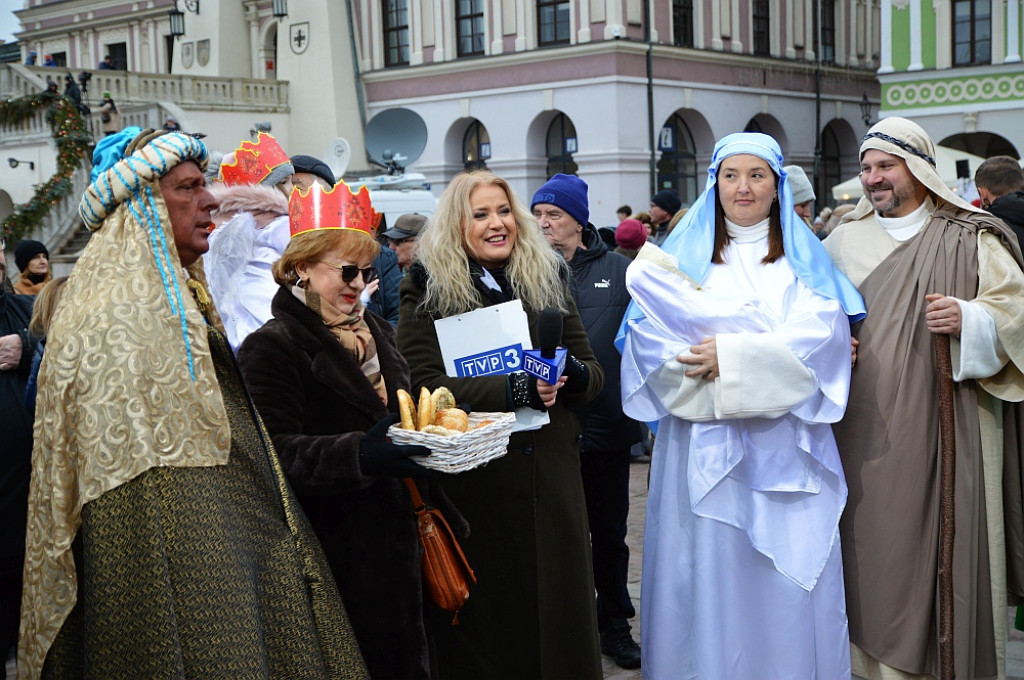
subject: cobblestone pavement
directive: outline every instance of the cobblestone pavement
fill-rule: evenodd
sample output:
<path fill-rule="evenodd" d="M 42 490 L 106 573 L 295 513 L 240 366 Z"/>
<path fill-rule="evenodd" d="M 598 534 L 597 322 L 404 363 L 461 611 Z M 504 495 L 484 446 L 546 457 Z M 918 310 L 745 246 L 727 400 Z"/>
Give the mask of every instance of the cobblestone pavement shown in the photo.
<path fill-rule="evenodd" d="M 628 579 L 628 589 L 638 615 L 631 622 L 634 639 L 641 643 L 640 628 L 640 586 L 644 523 L 646 507 L 649 464 L 632 463 L 630 467 L 630 506 L 627 524 L 627 542 L 630 552 Z M 642 676 L 640 669 L 630 670 L 619 668 L 609 656 L 601 656 L 605 680 L 639 680 Z"/>

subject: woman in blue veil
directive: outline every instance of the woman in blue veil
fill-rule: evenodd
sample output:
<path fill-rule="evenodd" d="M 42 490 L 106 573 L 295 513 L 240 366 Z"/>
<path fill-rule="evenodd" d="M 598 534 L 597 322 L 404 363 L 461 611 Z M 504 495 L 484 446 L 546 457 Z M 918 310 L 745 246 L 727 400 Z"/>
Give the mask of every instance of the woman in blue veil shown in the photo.
<path fill-rule="evenodd" d="M 659 424 L 653 457 L 645 534 L 642 599 L 643 663 L 646 679 L 676 678 L 849 679 L 850 665 L 838 524 L 848 492 L 830 425 L 844 415 L 851 371 L 850 322 L 864 317 L 864 304 L 854 286 L 836 270 L 817 238 L 796 215 L 779 145 L 766 134 L 744 133 L 726 136 L 716 144 L 705 190 L 661 249 L 646 244 L 626 274 L 633 302 L 621 326 L 623 408 L 630 417 Z"/>

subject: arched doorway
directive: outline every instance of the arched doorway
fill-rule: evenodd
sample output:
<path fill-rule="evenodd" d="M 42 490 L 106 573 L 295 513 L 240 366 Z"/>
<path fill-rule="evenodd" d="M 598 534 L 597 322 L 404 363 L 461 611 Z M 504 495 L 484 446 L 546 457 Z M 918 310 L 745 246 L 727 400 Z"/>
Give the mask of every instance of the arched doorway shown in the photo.
<path fill-rule="evenodd" d="M 843 119 L 833 119 L 822 129 L 820 143 L 821 155 L 817 173 L 817 180 L 814 188 L 816 196 L 815 206 L 819 210 L 825 206 L 834 207 L 837 202 L 832 193 L 832 188 L 857 172 L 859 164 L 859 143 L 851 125 Z"/>
<path fill-rule="evenodd" d="M 939 145 L 968 152 L 983 158 L 988 158 L 999 155 L 1007 155 L 1019 160 L 1021 156 L 1017 149 L 1010 141 L 998 134 L 989 132 L 976 132 L 972 133 L 961 133 L 947 137 L 941 141 Z"/>
<path fill-rule="evenodd" d="M 784 159 L 788 154 L 788 139 L 781 124 L 771 115 L 762 113 L 757 115 L 750 119 L 744 129 L 744 132 L 762 133 L 771 136 L 778 144 L 783 154 Z"/>
<path fill-rule="evenodd" d="M 690 129 L 680 112 L 674 112 L 662 127 L 658 139 L 658 149 L 661 153 L 657 165 L 656 190 L 672 189 L 678 193 L 684 206 L 690 204 L 697 196 L 697 177 L 696 146 Z"/>
<path fill-rule="evenodd" d="M 257 73 L 253 73 L 253 78 L 264 78 L 270 80 L 276 80 L 278 69 L 278 22 L 272 18 L 266 18 L 261 27 L 261 37 L 258 49 Z"/>
<path fill-rule="evenodd" d="M 461 157 L 464 169 L 467 171 L 487 169 L 486 161 L 491 155 L 491 146 L 489 134 L 485 126 L 478 119 L 472 119 L 463 136 Z"/>
<path fill-rule="evenodd" d="M 578 167 L 573 159 L 573 155 L 578 149 L 578 141 L 575 127 L 569 117 L 559 111 L 548 127 L 545 139 L 545 151 L 547 160 L 546 171 L 547 179 L 558 173 L 573 175 L 577 174 Z"/>

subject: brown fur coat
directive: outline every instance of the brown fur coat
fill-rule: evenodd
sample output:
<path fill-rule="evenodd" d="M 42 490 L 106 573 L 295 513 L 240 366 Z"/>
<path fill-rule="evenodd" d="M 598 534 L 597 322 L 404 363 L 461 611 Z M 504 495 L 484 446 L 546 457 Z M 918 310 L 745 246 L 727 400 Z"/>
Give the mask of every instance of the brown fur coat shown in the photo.
<path fill-rule="evenodd" d="M 342 347 L 316 315 L 283 287 L 273 299 L 273 319 L 243 342 L 238 357 L 244 378 L 272 438 L 283 468 L 322 543 L 372 678 L 430 678 L 428 647 L 424 628 L 420 568 L 420 550 L 410 497 L 401 479 L 368 477 L 361 472 L 358 459 L 360 441 L 367 430 L 398 407 L 397 388 L 409 389 L 408 365 L 395 348 L 395 331 L 387 322 L 368 312 L 365 317 L 375 341 L 388 396 L 388 406 L 384 405 L 352 357 Z M 456 532 L 468 533 L 464 522 L 434 485 L 420 481 L 420 488 L 442 508 Z"/>

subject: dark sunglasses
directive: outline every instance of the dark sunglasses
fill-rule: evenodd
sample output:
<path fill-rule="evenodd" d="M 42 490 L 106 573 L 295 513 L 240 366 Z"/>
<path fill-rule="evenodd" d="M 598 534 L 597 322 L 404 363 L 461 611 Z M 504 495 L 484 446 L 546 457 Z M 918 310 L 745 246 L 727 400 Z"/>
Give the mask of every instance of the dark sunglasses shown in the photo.
<path fill-rule="evenodd" d="M 372 266 L 362 269 L 359 268 L 355 265 L 336 265 L 322 260 L 323 264 L 339 272 L 343 281 L 348 284 L 353 281 L 357 275 L 361 274 L 365 284 L 368 284 L 377 278 L 377 269 Z"/>

